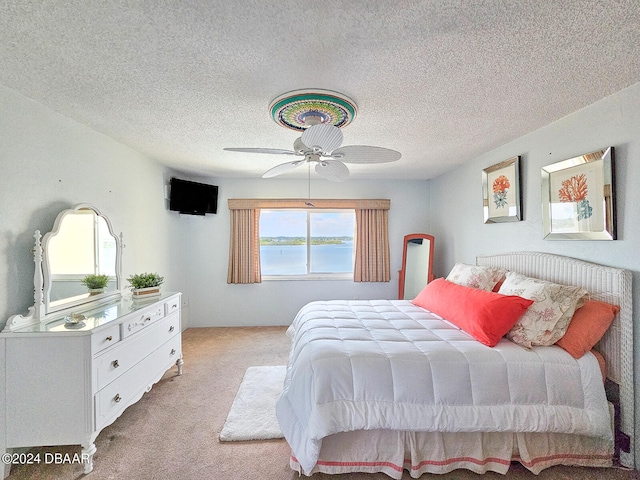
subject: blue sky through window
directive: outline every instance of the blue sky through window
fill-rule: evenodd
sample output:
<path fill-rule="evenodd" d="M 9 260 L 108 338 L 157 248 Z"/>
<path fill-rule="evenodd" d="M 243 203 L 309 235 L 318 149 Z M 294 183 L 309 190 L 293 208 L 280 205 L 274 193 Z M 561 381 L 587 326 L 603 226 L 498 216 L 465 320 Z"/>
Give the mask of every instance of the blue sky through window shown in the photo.
<path fill-rule="evenodd" d="M 293 237 L 306 236 L 306 211 L 286 211 L 262 210 L 260 218 L 260 236 L 265 237 L 290 236 Z M 354 212 L 312 212 L 311 219 L 311 236 L 347 236 L 351 237 L 354 235 L 355 219 Z"/>

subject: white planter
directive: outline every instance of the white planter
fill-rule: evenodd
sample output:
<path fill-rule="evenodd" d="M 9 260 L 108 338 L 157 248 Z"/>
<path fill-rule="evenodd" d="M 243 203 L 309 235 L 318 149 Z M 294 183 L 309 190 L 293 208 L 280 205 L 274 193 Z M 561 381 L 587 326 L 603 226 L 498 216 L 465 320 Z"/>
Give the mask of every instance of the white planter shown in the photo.
<path fill-rule="evenodd" d="M 92 296 L 104 293 L 105 289 L 103 288 L 96 288 L 94 289 L 88 289 L 89 295 Z"/>
<path fill-rule="evenodd" d="M 154 287 L 149 287 L 137 289 L 132 289 L 133 298 L 149 298 L 160 295 L 160 286 Z"/>

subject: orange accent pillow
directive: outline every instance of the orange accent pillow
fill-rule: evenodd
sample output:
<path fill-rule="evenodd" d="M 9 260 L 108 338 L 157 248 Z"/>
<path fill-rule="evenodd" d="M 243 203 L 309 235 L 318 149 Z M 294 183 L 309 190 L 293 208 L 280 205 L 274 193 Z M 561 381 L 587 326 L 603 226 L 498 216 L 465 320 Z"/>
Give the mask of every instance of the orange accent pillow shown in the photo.
<path fill-rule="evenodd" d="M 455 284 L 444 279 L 440 278 L 429 283 L 411 303 L 428 310 L 440 316 L 454 324 L 480 342 L 491 347 L 495 346 L 534 301 L 517 296 L 505 295 Z"/>
<path fill-rule="evenodd" d="M 587 352 L 591 350 L 602 337 L 613 321 L 620 309 L 618 306 L 594 300 L 586 300 L 584 305 L 575 311 L 565 335 L 555 343 L 564 349 L 576 359 L 580 358 Z"/>

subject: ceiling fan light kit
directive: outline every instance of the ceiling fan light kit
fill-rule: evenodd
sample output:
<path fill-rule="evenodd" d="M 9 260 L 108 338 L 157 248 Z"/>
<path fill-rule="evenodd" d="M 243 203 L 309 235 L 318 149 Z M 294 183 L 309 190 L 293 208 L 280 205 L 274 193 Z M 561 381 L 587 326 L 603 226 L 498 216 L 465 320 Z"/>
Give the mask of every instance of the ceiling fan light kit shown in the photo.
<path fill-rule="evenodd" d="M 315 172 L 326 179 L 338 182 L 346 180 L 349 175 L 349 168 L 343 163 L 381 163 L 397 161 L 401 156 L 400 152 L 380 147 L 357 145 L 340 147 L 343 140 L 343 135 L 340 129 L 349 124 L 355 118 L 357 110 L 355 103 L 347 97 L 339 93 L 326 90 L 298 90 L 281 95 L 270 103 L 269 109 L 273 120 L 280 125 L 304 133 L 293 142 L 294 151 L 265 148 L 227 148 L 223 150 L 239 152 L 296 155 L 304 158 L 281 164 L 267 171 L 262 178 L 270 178 L 287 172 L 305 163 L 315 163 Z"/>

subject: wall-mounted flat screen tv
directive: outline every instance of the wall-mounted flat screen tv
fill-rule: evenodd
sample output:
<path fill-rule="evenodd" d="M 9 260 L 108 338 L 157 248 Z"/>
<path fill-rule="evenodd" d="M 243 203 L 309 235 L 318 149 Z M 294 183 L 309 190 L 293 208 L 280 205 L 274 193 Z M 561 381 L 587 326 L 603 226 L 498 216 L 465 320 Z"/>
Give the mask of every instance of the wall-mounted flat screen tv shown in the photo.
<path fill-rule="evenodd" d="M 204 215 L 208 213 L 217 214 L 218 186 L 189 181 L 176 178 L 170 179 L 170 196 L 169 209 L 173 211 L 177 211 L 184 214 L 197 215 Z"/>

